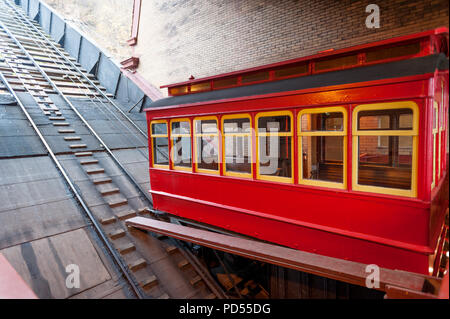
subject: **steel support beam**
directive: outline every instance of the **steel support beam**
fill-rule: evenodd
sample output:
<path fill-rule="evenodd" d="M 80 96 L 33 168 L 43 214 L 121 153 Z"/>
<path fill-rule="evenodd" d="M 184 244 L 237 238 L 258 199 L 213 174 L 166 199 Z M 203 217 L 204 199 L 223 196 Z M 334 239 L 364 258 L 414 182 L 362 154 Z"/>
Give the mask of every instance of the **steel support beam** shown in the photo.
<path fill-rule="evenodd" d="M 151 219 L 142 217 L 135 217 L 125 221 L 128 226 L 164 235 L 203 246 L 252 259 L 340 281 L 365 287 L 367 278 L 370 273 L 366 272 L 366 264 L 329 257 L 284 247 L 249 239 L 236 237 L 213 232 Z M 442 279 L 403 271 L 379 268 L 379 285 L 376 289 L 387 292 L 399 291 L 415 293 L 423 298 L 437 298 Z M 392 297 L 406 296 L 402 293 L 394 293 Z"/>

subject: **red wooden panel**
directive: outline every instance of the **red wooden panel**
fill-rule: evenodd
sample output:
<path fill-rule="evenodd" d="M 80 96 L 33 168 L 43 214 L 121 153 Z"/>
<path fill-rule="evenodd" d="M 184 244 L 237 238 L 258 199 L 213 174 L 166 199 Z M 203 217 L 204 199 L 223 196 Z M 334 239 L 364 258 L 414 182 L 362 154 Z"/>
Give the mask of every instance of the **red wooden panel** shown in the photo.
<path fill-rule="evenodd" d="M 348 189 L 342 190 L 231 177 L 150 168 L 151 189 L 156 209 L 297 249 L 365 263 L 374 263 L 386 268 L 399 269 L 428 274 L 429 258 L 435 251 L 436 241 L 441 229 L 445 199 L 443 188 L 439 185 L 434 192 L 430 191 L 432 163 L 430 117 L 434 91 L 434 73 L 416 76 L 296 91 L 176 106 L 148 109 L 147 120 L 186 117 L 191 119 L 196 116 L 218 115 L 220 121 L 221 114 L 250 113 L 254 122 L 256 112 L 279 110 L 290 110 L 295 113 L 305 107 L 344 106 L 348 109 Z M 361 104 L 394 101 L 413 101 L 419 106 L 418 181 L 418 197 L 414 198 L 357 192 L 351 189 L 352 159 L 351 135 L 352 111 L 356 105 Z M 294 155 L 294 177 L 298 175 L 298 157 Z M 297 150 L 297 134 L 294 134 L 294 144 Z"/>

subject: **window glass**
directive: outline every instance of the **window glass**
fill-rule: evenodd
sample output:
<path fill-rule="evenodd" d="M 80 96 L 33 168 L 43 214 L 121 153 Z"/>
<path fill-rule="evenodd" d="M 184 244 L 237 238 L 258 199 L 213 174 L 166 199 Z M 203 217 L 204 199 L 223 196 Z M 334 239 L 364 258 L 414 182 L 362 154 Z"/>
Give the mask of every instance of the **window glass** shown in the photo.
<path fill-rule="evenodd" d="M 242 75 L 241 79 L 241 83 L 247 83 L 265 80 L 268 80 L 269 78 L 269 72 L 267 71 L 263 71 L 259 72 L 247 74 Z"/>
<path fill-rule="evenodd" d="M 437 122 L 438 116 L 438 111 L 436 106 L 433 110 L 433 116 L 432 118 L 433 128 L 435 131 L 438 127 L 438 120 Z"/>
<path fill-rule="evenodd" d="M 224 128 L 223 128 L 225 133 L 250 133 L 251 128 L 250 119 L 248 118 L 244 118 L 240 119 L 225 119 L 224 122 Z"/>
<path fill-rule="evenodd" d="M 225 119 L 223 124 L 224 138 L 225 172 L 230 172 L 250 174 L 251 172 L 251 151 L 252 153 L 251 144 L 251 124 L 249 118 L 239 118 L 235 119 Z"/>
<path fill-rule="evenodd" d="M 169 164 L 169 160 L 168 141 L 167 137 L 156 137 L 158 138 L 153 138 L 153 146 L 154 164 L 163 165 L 167 165 Z"/>
<path fill-rule="evenodd" d="M 195 122 L 195 126 L 196 134 L 216 134 L 217 132 L 217 121 L 215 120 L 196 120 Z"/>
<path fill-rule="evenodd" d="M 211 89 L 211 85 L 209 81 L 207 82 L 198 83 L 194 84 L 191 84 L 190 90 L 191 92 L 195 92 L 209 90 Z"/>
<path fill-rule="evenodd" d="M 277 136 L 272 135 L 268 136 L 259 136 L 259 174 L 263 175 L 285 177 L 292 177 L 291 173 L 292 169 L 292 157 L 291 150 L 292 136 Z"/>
<path fill-rule="evenodd" d="M 213 84 L 215 89 L 218 89 L 226 87 L 233 86 L 238 84 L 238 78 L 236 77 L 233 77 L 229 78 L 222 79 L 216 80 L 214 80 Z"/>
<path fill-rule="evenodd" d="M 179 167 L 186 167 L 188 168 L 192 166 L 191 144 L 190 129 L 190 125 L 189 121 L 178 121 L 171 124 L 172 128 L 171 134 L 172 144 L 173 159 L 172 159 L 174 166 Z"/>
<path fill-rule="evenodd" d="M 356 134 L 358 167 L 357 182 L 360 185 L 373 186 L 406 190 L 412 190 L 413 156 L 414 141 L 413 122 L 413 110 L 410 108 L 391 108 L 383 109 L 381 104 L 380 109 L 363 111 L 358 112 L 358 130 Z M 396 134 L 394 131 L 402 130 L 407 132 Z M 372 131 L 379 131 L 374 136 Z M 364 132 L 371 130 L 372 134 Z"/>
<path fill-rule="evenodd" d="M 284 116 L 277 116 L 263 117 L 259 118 L 258 123 L 258 131 L 260 132 L 273 133 L 290 132 L 291 130 L 291 123 L 290 116 L 286 116 L 282 115 Z"/>
<path fill-rule="evenodd" d="M 169 165 L 169 157 L 167 127 L 167 123 L 152 123 L 151 128 L 152 126 L 152 144 L 153 164 L 160 165 Z"/>
<path fill-rule="evenodd" d="M 392 47 L 377 49 L 370 51 L 366 52 L 366 62 L 372 62 L 386 59 L 390 58 L 394 58 L 416 54 L 420 52 L 420 42 L 415 42 L 417 43 L 408 44 L 400 46 Z"/>
<path fill-rule="evenodd" d="M 348 56 L 340 57 L 337 58 L 327 59 L 320 61 L 315 62 L 314 66 L 314 70 L 316 71 L 320 71 L 328 69 L 333 69 L 342 68 L 350 66 L 355 65 L 358 63 L 358 56 L 356 55 L 352 55 Z"/>
<path fill-rule="evenodd" d="M 299 146 L 301 150 L 300 165 L 299 182 L 307 184 L 310 181 L 325 182 L 344 183 L 344 158 L 346 133 L 344 117 L 343 111 L 336 111 L 337 108 L 328 108 L 331 112 L 320 112 L 314 109 L 302 111 L 299 121 Z M 334 186 L 330 184 L 321 184 L 317 183 L 313 185 L 332 187 Z"/>
<path fill-rule="evenodd" d="M 303 179 L 317 180 L 343 183 L 344 143 L 344 136 L 302 136 L 301 140 L 302 146 L 302 171 Z"/>
<path fill-rule="evenodd" d="M 185 134 L 190 134 L 190 125 L 189 121 L 180 121 L 178 122 L 172 122 L 172 135 Z"/>
<path fill-rule="evenodd" d="M 343 114 L 340 112 L 333 112 L 331 113 L 309 113 L 301 115 L 301 132 L 320 131 L 343 131 Z"/>
<path fill-rule="evenodd" d="M 413 136 L 359 136 L 358 142 L 359 150 L 358 184 L 401 189 L 411 189 L 412 160 L 413 142 Z M 383 141 L 381 144 L 378 143 L 379 139 Z"/>
<path fill-rule="evenodd" d="M 153 123 L 152 126 L 152 135 L 161 134 L 167 134 L 167 124 L 165 123 Z"/>
<path fill-rule="evenodd" d="M 175 95 L 188 93 L 188 86 L 186 85 L 182 86 L 181 86 L 169 88 L 169 94 L 171 95 Z"/>
<path fill-rule="evenodd" d="M 219 168 L 218 164 L 219 162 L 219 140 L 218 135 L 217 120 L 213 119 L 208 119 L 206 120 L 195 120 L 195 130 L 196 152 L 196 161 L 198 169 L 212 170 L 217 171 Z"/>
<path fill-rule="evenodd" d="M 291 178 L 292 176 L 292 145 L 291 116 L 287 115 L 277 115 L 273 116 L 261 117 L 258 120 L 258 159 L 259 176 L 273 176 Z"/>
<path fill-rule="evenodd" d="M 413 123 L 413 114 L 411 109 L 389 109 L 387 110 L 378 110 L 362 111 L 358 112 L 358 130 L 393 130 L 408 129 L 412 129 Z"/>
<path fill-rule="evenodd" d="M 219 154 L 218 149 L 218 136 L 203 136 L 201 137 L 197 137 L 196 144 L 197 142 L 197 167 L 200 169 L 214 170 L 218 170 L 218 158 Z"/>
<path fill-rule="evenodd" d="M 402 129 L 412 129 L 413 127 L 413 117 L 412 113 L 408 114 L 400 114 L 399 117 L 399 128 Z"/>
<path fill-rule="evenodd" d="M 173 145 L 173 149 L 174 155 L 173 162 L 175 166 L 187 167 L 191 167 L 191 141 L 190 137 L 172 137 Z"/>
<path fill-rule="evenodd" d="M 308 66 L 309 68 L 308 62 L 304 64 L 291 66 L 287 66 L 281 67 L 277 69 L 274 71 L 276 79 L 277 78 L 304 74 L 308 72 Z"/>

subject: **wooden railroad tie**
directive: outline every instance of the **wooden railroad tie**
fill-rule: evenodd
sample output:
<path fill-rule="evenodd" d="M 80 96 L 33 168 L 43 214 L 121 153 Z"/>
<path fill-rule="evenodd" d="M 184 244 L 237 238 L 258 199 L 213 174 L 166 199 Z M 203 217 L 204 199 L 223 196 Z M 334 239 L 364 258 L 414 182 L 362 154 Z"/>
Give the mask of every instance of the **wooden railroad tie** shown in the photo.
<path fill-rule="evenodd" d="M 58 130 L 58 133 L 64 134 L 69 133 L 75 133 L 75 130 L 73 129 L 62 129 Z"/>
<path fill-rule="evenodd" d="M 107 188 L 109 189 L 100 190 L 100 194 L 103 196 L 108 196 L 110 195 L 119 193 L 121 191 L 117 188 Z"/>
<path fill-rule="evenodd" d="M 80 164 L 83 165 L 87 165 L 98 164 L 99 161 L 96 159 L 90 159 L 88 160 L 84 160 L 80 161 Z"/>
<path fill-rule="evenodd" d="M 109 237 L 114 240 L 125 236 L 125 231 L 123 229 L 119 229 L 109 233 Z"/>
<path fill-rule="evenodd" d="M 135 272 L 145 267 L 146 267 L 147 263 L 145 259 L 141 258 L 139 258 L 139 259 L 133 262 L 128 265 L 131 271 Z"/>
<path fill-rule="evenodd" d="M 149 289 L 153 287 L 158 284 L 158 280 L 157 280 L 156 276 L 153 275 L 148 278 L 140 283 L 141 287 L 145 289 Z"/>
<path fill-rule="evenodd" d="M 193 286 L 195 286 L 201 282 L 202 280 L 202 278 L 198 275 L 196 276 L 192 279 L 190 280 L 190 284 Z"/>
<path fill-rule="evenodd" d="M 82 157 L 91 156 L 94 154 L 91 152 L 80 152 L 73 154 L 77 157 Z"/>
<path fill-rule="evenodd" d="M 136 216 L 136 212 L 132 210 L 128 210 L 130 211 L 125 211 L 117 213 L 114 215 L 120 220 L 124 220 L 129 218 L 134 217 Z"/>
<path fill-rule="evenodd" d="M 105 170 L 102 168 L 98 168 L 94 169 L 90 169 L 86 170 L 86 173 L 90 175 L 101 174 L 101 173 L 105 173 Z"/>
<path fill-rule="evenodd" d="M 64 139 L 66 141 L 76 141 L 81 140 L 81 137 L 77 136 L 65 136 Z"/>
<path fill-rule="evenodd" d="M 93 183 L 96 185 L 111 183 L 112 181 L 112 179 L 107 177 L 105 178 L 101 178 L 93 180 Z"/>
<path fill-rule="evenodd" d="M 82 148 L 86 148 L 88 146 L 85 144 L 75 144 L 68 146 L 72 149 Z"/>
<path fill-rule="evenodd" d="M 182 261 L 178 263 L 178 267 L 183 270 L 184 269 L 188 267 L 189 266 L 189 262 L 185 259 L 183 260 Z"/>
<path fill-rule="evenodd" d="M 111 224 L 116 222 L 116 218 L 114 217 L 107 217 L 100 220 L 100 221 L 102 225 L 106 225 Z"/>
<path fill-rule="evenodd" d="M 112 208 L 113 208 L 121 206 L 128 204 L 128 200 L 126 199 L 127 198 L 118 200 L 110 201 L 109 200 L 108 205 Z"/>
<path fill-rule="evenodd" d="M 120 254 L 124 255 L 128 253 L 136 250 L 136 248 L 134 244 L 132 243 L 127 243 L 129 244 L 125 244 L 118 247 L 117 249 L 120 253 Z"/>

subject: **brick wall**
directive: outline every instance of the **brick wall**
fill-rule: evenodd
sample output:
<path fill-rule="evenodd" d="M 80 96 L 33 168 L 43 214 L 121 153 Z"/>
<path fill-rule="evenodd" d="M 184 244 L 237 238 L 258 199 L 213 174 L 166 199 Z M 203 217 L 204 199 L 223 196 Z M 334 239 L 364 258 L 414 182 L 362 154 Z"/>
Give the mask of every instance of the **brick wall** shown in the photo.
<path fill-rule="evenodd" d="M 448 26 L 448 2 L 444 0 L 410 1 L 400 0 L 380 1 L 278 0 L 162 0 L 158 1 L 142 1 L 142 7 L 138 40 L 134 53 L 141 57 L 139 71 L 150 82 L 156 86 L 187 80 L 191 74 L 197 78 L 241 69 L 308 55 L 330 48 L 336 49 L 369 42 L 422 31 L 441 26 Z M 376 3 L 380 8 L 380 29 L 368 29 L 365 25 L 366 16 L 365 7 L 371 3 Z"/>

